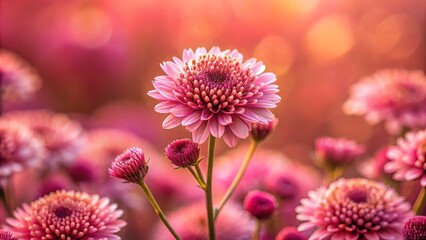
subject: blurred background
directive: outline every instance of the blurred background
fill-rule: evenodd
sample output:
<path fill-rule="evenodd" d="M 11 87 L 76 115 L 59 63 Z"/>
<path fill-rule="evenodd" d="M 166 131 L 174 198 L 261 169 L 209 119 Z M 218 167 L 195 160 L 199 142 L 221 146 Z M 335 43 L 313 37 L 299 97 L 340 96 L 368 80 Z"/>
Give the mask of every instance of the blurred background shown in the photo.
<path fill-rule="evenodd" d="M 125 128 L 145 137 L 161 149 L 173 139 L 191 136 L 181 127 L 171 130 L 161 130 L 161 123 L 165 116 L 152 111 L 156 102 L 146 95 L 147 91 L 153 89 L 151 82 L 155 76 L 163 74 L 159 63 L 181 56 L 183 49 L 190 48 L 218 46 L 222 49 L 238 49 L 246 59 L 254 57 L 265 62 L 268 70 L 277 74 L 282 100 L 275 112 L 279 120 L 277 130 L 264 145 L 278 149 L 293 159 L 308 162 L 315 138 L 320 136 L 347 137 L 366 144 L 372 152 L 389 140 L 382 126 L 371 127 L 360 117 L 346 116 L 342 111 L 342 103 L 347 99 L 350 86 L 362 77 L 367 76 L 382 68 L 426 69 L 426 0 L 289 0 L 183 0 L 169 1 L 147 0 L 79 0 L 69 1 L 47 0 L 0 0 L 0 36 L 1 46 L 18 54 L 38 70 L 44 81 L 43 89 L 33 101 L 7 108 L 49 108 L 79 117 L 88 128 L 92 126 L 119 127 Z"/>

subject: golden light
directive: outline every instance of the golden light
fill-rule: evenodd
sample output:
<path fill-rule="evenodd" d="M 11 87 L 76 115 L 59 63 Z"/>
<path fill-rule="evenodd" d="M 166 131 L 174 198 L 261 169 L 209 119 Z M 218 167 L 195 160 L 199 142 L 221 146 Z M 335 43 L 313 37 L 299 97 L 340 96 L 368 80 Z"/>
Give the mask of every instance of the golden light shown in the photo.
<path fill-rule="evenodd" d="M 317 6 L 319 2 L 319 0 L 274 0 L 274 6 L 275 6 L 283 12 L 289 15 L 297 16 L 306 15 L 313 11 Z"/>

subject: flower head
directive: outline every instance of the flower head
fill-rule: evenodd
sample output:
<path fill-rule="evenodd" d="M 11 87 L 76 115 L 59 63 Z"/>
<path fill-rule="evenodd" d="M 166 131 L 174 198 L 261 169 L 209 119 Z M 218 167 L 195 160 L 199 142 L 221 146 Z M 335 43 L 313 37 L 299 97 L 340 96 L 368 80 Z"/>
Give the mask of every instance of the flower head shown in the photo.
<path fill-rule="evenodd" d="M 285 227 L 279 232 L 275 239 L 276 240 L 307 240 L 307 238 L 294 227 Z"/>
<path fill-rule="evenodd" d="M 401 238 L 401 226 L 404 221 L 412 215 L 410 211 L 411 206 L 391 188 L 382 183 L 365 179 L 340 179 L 330 184 L 328 188 L 322 187 L 314 191 L 310 192 L 309 197 L 301 201 L 301 206 L 296 208 L 297 218 L 305 223 L 299 225 L 298 230 L 302 231 L 313 228 L 318 228 L 309 239 L 335 239 L 339 240 L 350 239 L 364 239 L 368 240 L 377 239 L 387 239 L 391 236 L 395 239 Z"/>
<path fill-rule="evenodd" d="M 176 166 L 184 168 L 198 163 L 199 154 L 200 150 L 197 144 L 191 140 L 189 139 L 178 139 L 169 144 L 165 149 L 165 153 L 168 159 Z"/>
<path fill-rule="evenodd" d="M 118 210 L 116 204 L 110 204 L 109 198 L 101 198 L 97 195 L 91 195 L 82 192 L 66 191 L 62 190 L 47 195 L 29 204 L 25 204 L 14 212 L 14 218 L 9 218 L 5 220 L 9 225 L 7 229 L 20 239 L 121 239 L 116 234 L 119 230 L 127 224 L 118 218 L 123 214 L 123 210 Z"/>
<path fill-rule="evenodd" d="M 204 48 L 198 48 L 195 52 L 191 49 L 184 50 L 182 60 L 174 57 L 173 62 L 169 61 L 161 65 L 166 75 L 156 77 L 153 83 L 155 90 L 149 91 L 150 96 L 161 101 L 155 108 L 157 112 L 169 114 L 163 123 L 163 127 L 168 129 L 173 128 L 181 124 L 192 133 L 193 140 L 197 143 L 204 143 L 210 134 L 218 138 L 223 138 L 227 145 L 234 147 L 238 139 L 248 137 L 252 122 L 267 124 L 275 118 L 269 109 L 275 107 L 281 98 L 276 94 L 279 90 L 277 85 L 273 84 L 277 79 L 274 73 L 264 73 L 265 67 L 262 62 L 257 62 L 254 58 L 243 62 L 243 56 L 236 50 L 228 50 L 222 51 L 217 47 L 213 47 L 208 51 Z"/>
<path fill-rule="evenodd" d="M 400 69 L 388 69 L 379 71 L 373 75 L 362 80 L 354 85 L 351 90 L 351 96 L 344 105 L 345 112 L 349 114 L 364 115 L 367 121 L 372 124 L 384 121 L 389 132 L 393 134 L 399 134 L 403 128 L 422 128 L 426 127 L 426 77 L 422 71 L 411 71 Z"/>
<path fill-rule="evenodd" d="M 426 216 L 414 216 L 409 219 L 409 220 L 405 222 L 402 228 L 402 232 L 404 240 L 422 240 L 426 239 Z"/>
<path fill-rule="evenodd" d="M 143 180 L 146 175 L 148 170 L 143 152 L 141 148 L 132 147 L 125 151 L 116 158 L 109 169 L 110 176 L 123 179 L 129 182 L 138 183 Z"/>
<path fill-rule="evenodd" d="M 252 190 L 254 191 L 249 192 L 245 198 L 244 201 L 244 206 L 245 210 L 249 212 L 255 217 L 260 220 L 266 219 L 270 218 L 275 211 L 278 205 L 274 196 L 266 192 L 256 190 Z"/>
<path fill-rule="evenodd" d="M 268 124 L 257 123 L 253 123 L 252 125 L 252 129 L 251 134 L 254 140 L 257 141 L 261 141 L 263 140 L 272 133 L 276 126 L 278 122 L 278 119 L 276 118 L 272 121 L 268 122 Z"/>
<path fill-rule="evenodd" d="M 41 80 L 35 69 L 31 67 L 23 60 L 19 57 L 13 53 L 3 49 L 0 49 L 0 92 L 4 95 L 4 99 L 13 101 L 26 99 L 33 93 L 41 87 Z"/>
<path fill-rule="evenodd" d="M 343 138 L 322 137 L 315 140 L 315 152 L 317 160 L 321 166 L 335 167 L 347 164 L 353 161 L 359 157 L 365 151 L 363 146 L 358 144 L 354 141 Z"/>
<path fill-rule="evenodd" d="M 390 146 L 387 155 L 390 161 L 386 163 L 384 167 L 386 172 L 390 173 L 394 173 L 392 177 L 396 180 L 404 180 L 409 181 L 413 180 L 420 179 L 420 183 L 422 187 L 426 187 L 426 129 L 421 131 L 407 133 L 405 137 L 399 138 L 397 141 L 397 146 Z"/>
<path fill-rule="evenodd" d="M 170 223 L 182 239 L 189 240 L 208 240 L 208 229 L 206 211 L 204 204 L 195 203 L 172 212 L 167 216 Z M 215 240 L 250 240 L 251 238 L 254 227 L 254 223 L 243 209 L 236 205 L 230 203 L 222 209 L 215 222 L 216 235 Z M 153 239 L 156 240 L 172 239 L 171 235 L 165 228 L 163 224 L 160 224 L 155 230 Z"/>
<path fill-rule="evenodd" d="M 0 240 L 16 240 L 16 238 L 14 238 L 11 232 L 4 230 L 0 230 Z"/>

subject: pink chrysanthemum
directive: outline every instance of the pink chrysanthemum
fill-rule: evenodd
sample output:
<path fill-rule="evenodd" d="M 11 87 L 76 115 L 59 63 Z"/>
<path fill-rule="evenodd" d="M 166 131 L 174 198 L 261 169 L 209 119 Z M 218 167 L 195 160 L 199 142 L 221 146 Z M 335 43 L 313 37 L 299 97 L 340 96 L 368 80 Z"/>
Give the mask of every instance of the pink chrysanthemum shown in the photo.
<path fill-rule="evenodd" d="M 397 139 L 397 146 L 390 146 L 386 156 L 391 160 L 385 165 L 385 171 L 389 173 L 394 173 L 392 177 L 396 180 L 404 180 L 409 181 L 413 180 L 420 179 L 420 183 L 422 187 L 426 187 L 426 129 L 420 131 L 407 133 L 404 137 Z"/>
<path fill-rule="evenodd" d="M 275 108 L 281 97 L 277 96 L 278 86 L 274 83 L 277 77 L 272 73 L 264 73 L 265 67 L 262 62 L 258 62 L 253 58 L 243 62 L 243 56 L 236 50 L 228 50 L 222 51 L 217 47 L 213 47 L 208 51 L 204 48 L 198 48 L 195 52 L 191 49 L 184 50 L 182 60 L 175 57 L 172 61 L 165 62 L 161 66 L 166 75 L 156 77 L 153 83 L 155 90 L 148 91 L 150 96 L 161 101 L 155 108 L 157 112 L 169 114 L 163 123 L 163 127 L 168 129 L 173 128 L 181 124 L 192 133 L 193 140 L 197 143 L 204 143 L 210 134 L 218 138 L 223 138 L 227 145 L 234 147 L 238 139 L 248 137 L 251 128 L 251 124 L 259 122 L 265 124 L 274 119 L 274 114 L 268 109 Z"/>
<path fill-rule="evenodd" d="M 343 138 L 322 137 L 315 140 L 315 148 L 316 160 L 320 162 L 318 163 L 323 166 L 335 167 L 347 164 L 355 160 L 365 151 L 363 146 L 358 144 L 354 141 Z"/>
<path fill-rule="evenodd" d="M 178 234 L 183 240 L 208 240 L 208 229 L 205 205 L 196 203 L 177 210 L 169 214 L 168 217 L 170 223 Z M 248 240 L 252 239 L 252 233 L 254 229 L 254 223 L 246 212 L 241 208 L 231 203 L 222 209 L 215 222 L 216 235 L 215 240 Z M 158 240 L 173 239 L 172 236 L 161 223 L 155 230 L 153 239 Z"/>
<path fill-rule="evenodd" d="M 30 66 L 23 60 L 15 54 L 4 49 L 0 49 L 0 93 L 4 94 L 4 99 L 14 101 L 19 100 L 26 99 L 30 96 L 37 90 L 41 87 L 41 80 L 35 69 Z"/>
<path fill-rule="evenodd" d="M 345 112 L 349 114 L 364 115 L 367 121 L 372 124 L 384 121 L 389 132 L 393 134 L 399 134 L 403 128 L 413 129 L 426 127 L 426 77 L 422 71 L 411 71 L 399 69 L 388 69 L 379 71 L 373 75 L 362 80 L 354 85 L 351 90 L 351 96 L 344 105 Z"/>
<path fill-rule="evenodd" d="M 342 240 L 349 239 L 354 240 L 363 239 L 367 240 L 388 239 L 402 239 L 401 227 L 405 220 L 411 216 L 410 205 L 391 188 L 382 183 L 365 179 L 340 179 L 330 184 L 328 188 L 322 187 L 309 193 L 309 198 L 301 200 L 301 206 L 297 207 L 296 210 L 298 219 L 306 222 L 299 225 L 298 230 L 302 231 L 314 228 L 318 229 L 310 236 L 310 240 L 325 239 Z"/>
<path fill-rule="evenodd" d="M 402 231 L 404 239 L 405 240 L 422 240 L 426 239 L 426 216 L 414 216 L 407 221 L 406 221 L 402 227 Z"/>
<path fill-rule="evenodd" d="M 67 165 L 73 162 L 77 157 L 79 155 L 85 140 L 84 135 L 84 131 L 78 122 L 74 121 L 64 114 L 57 113 L 47 110 L 32 110 L 30 111 L 16 111 L 5 113 L 2 117 L 8 120 L 16 121 L 29 127 L 32 132 L 38 137 L 42 139 L 43 145 L 46 151 L 47 155 L 45 159 L 47 164 L 54 166 L 61 164 Z"/>
<path fill-rule="evenodd" d="M 11 232 L 4 230 L 0 230 L 0 240 L 16 240 L 16 238 L 14 238 Z"/>
<path fill-rule="evenodd" d="M 110 204 L 109 198 L 101 198 L 97 195 L 90 195 L 86 193 L 62 190 L 47 195 L 29 204 L 25 204 L 14 212 L 14 218 L 9 218 L 5 221 L 9 224 L 8 229 L 19 239 L 32 239 L 36 240 L 49 239 L 121 239 L 116 233 L 127 224 L 124 221 L 119 219 L 124 211 L 117 209 L 117 204 Z"/>
<path fill-rule="evenodd" d="M 183 168 L 198 164 L 200 150 L 197 144 L 189 139 L 176 139 L 165 148 L 165 153 L 168 159 L 175 165 Z"/>
<path fill-rule="evenodd" d="M 278 205 L 277 201 L 273 195 L 267 192 L 256 190 L 251 190 L 247 195 L 244 200 L 244 209 L 250 213 L 256 218 L 260 220 L 262 220 L 267 219 L 271 217 L 275 211 Z"/>
<path fill-rule="evenodd" d="M 114 177 L 126 180 L 126 181 L 139 184 L 143 180 L 147 173 L 148 169 L 145 159 L 144 153 L 141 148 L 133 147 L 128 149 L 121 154 L 117 156 L 115 160 L 112 162 L 111 166 L 108 171 L 111 177 Z"/>
<path fill-rule="evenodd" d="M 44 156 L 44 149 L 41 140 L 33 135 L 31 131 L 26 126 L 13 121 L 0 120 L 0 179 L 8 177 L 14 173 L 18 172 L 27 167 L 36 166 L 40 164 Z"/>

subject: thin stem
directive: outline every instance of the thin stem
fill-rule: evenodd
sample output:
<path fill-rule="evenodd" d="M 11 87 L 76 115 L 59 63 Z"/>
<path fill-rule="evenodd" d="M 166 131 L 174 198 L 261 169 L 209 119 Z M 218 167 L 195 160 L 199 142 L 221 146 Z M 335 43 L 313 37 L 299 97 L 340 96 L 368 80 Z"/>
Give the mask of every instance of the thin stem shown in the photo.
<path fill-rule="evenodd" d="M 0 197 L 2 204 L 3 204 L 8 216 L 12 216 L 13 209 L 14 209 L 15 196 L 14 190 L 12 184 L 12 180 L 9 176 L 9 178 L 4 179 L 3 184 L 0 183 Z"/>
<path fill-rule="evenodd" d="M 252 240 L 259 240 L 260 238 L 260 237 L 261 221 L 259 220 L 256 221 L 255 231 L 254 231 L 252 236 Z"/>
<path fill-rule="evenodd" d="M 229 199 L 235 190 L 242 178 L 245 172 L 254 153 L 258 144 L 258 141 L 253 140 L 246 155 L 240 168 L 234 178 L 230 186 L 227 190 L 219 204 L 219 205 L 215 210 L 215 219 L 216 219 L 221 210 Z"/>
<path fill-rule="evenodd" d="M 206 193 L 206 205 L 208 221 L 209 236 L 209 240 L 215 240 L 214 218 L 213 205 L 212 186 L 213 164 L 214 157 L 215 139 L 211 134 L 209 138 L 208 153 L 208 161 L 207 172 Z"/>
<path fill-rule="evenodd" d="M 344 171 L 344 167 L 342 166 L 340 167 L 327 168 L 329 169 L 327 171 L 326 169 L 325 185 L 328 186 L 328 185 L 336 180 L 342 175 Z"/>
<path fill-rule="evenodd" d="M 143 180 L 138 184 L 141 186 L 150 202 L 154 209 L 156 213 L 169 230 L 172 233 L 176 240 L 182 240 L 172 227 L 168 221 L 154 197 L 148 187 Z"/>
<path fill-rule="evenodd" d="M 206 184 L 206 183 L 204 179 L 203 174 L 199 166 L 199 164 L 198 164 L 196 165 L 195 166 L 196 170 L 198 175 L 200 179 L 204 184 L 205 186 Z"/>
<path fill-rule="evenodd" d="M 201 179 L 195 171 L 190 165 L 188 168 L 187 166 L 187 168 L 194 177 L 198 183 L 200 187 L 204 190 L 206 189 L 206 186 L 202 179 Z"/>
<path fill-rule="evenodd" d="M 423 206 L 426 201 L 426 187 L 422 187 L 415 202 L 413 206 L 413 211 L 414 211 L 416 215 L 418 215 L 422 209 Z"/>

